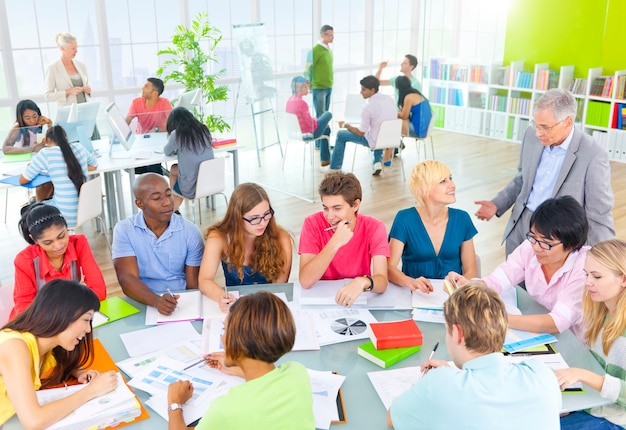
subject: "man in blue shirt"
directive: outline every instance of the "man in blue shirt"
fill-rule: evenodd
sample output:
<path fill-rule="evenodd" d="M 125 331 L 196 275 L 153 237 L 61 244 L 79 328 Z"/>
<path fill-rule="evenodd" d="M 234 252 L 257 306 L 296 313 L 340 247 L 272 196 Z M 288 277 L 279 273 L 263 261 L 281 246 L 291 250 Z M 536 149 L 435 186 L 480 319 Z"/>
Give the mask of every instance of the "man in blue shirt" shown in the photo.
<path fill-rule="evenodd" d="M 113 263 L 120 285 L 126 295 L 142 303 L 155 307 L 162 315 L 170 315 L 176 308 L 176 296 L 168 295 L 168 289 L 172 291 L 198 288 L 198 275 L 204 249 L 203 241 L 198 227 L 173 212 L 172 192 L 167 181 L 163 176 L 153 173 L 146 173 L 136 178 L 133 190 L 136 204 L 141 211 L 132 217 L 118 223 L 114 229 L 112 252 Z"/>
<path fill-rule="evenodd" d="M 445 430 L 450 429 L 559 429 L 559 414 L 562 399 L 558 382 L 553 371 L 544 364 L 534 360 L 529 360 L 518 364 L 505 361 L 501 352 L 508 326 L 506 309 L 497 292 L 477 284 L 471 283 L 453 293 L 444 304 L 444 312 L 446 328 L 446 343 L 450 357 L 459 369 L 450 367 L 447 361 L 430 359 L 421 366 L 428 371 L 415 385 L 393 401 L 388 412 L 388 425 L 398 430 L 411 429 Z"/>

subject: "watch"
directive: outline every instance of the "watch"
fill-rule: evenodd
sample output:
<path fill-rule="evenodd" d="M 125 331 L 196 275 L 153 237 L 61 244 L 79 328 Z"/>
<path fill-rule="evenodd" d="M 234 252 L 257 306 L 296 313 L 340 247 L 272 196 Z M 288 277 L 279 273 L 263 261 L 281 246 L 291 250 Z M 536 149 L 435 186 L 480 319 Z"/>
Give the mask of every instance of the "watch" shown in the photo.
<path fill-rule="evenodd" d="M 168 412 L 171 411 L 179 410 L 179 408 L 182 412 L 182 405 L 178 403 L 173 403 L 168 406 Z"/>
<path fill-rule="evenodd" d="M 369 281 L 369 286 L 363 288 L 363 292 L 365 292 L 372 291 L 374 287 L 374 282 L 372 277 L 370 276 L 363 276 L 366 277 Z"/>

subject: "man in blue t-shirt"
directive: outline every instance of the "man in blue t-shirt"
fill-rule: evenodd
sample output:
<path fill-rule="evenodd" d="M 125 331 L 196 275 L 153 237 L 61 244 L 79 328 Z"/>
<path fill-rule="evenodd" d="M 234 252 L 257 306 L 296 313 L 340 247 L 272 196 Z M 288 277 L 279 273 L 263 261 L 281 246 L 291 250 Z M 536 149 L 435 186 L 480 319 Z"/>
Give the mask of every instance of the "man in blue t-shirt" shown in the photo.
<path fill-rule="evenodd" d="M 116 224 L 113 237 L 112 254 L 113 264 L 121 287 L 126 295 L 142 303 L 155 307 L 162 315 L 169 315 L 176 309 L 177 295 L 173 295 L 168 292 L 198 288 L 198 273 L 204 250 L 204 246 L 200 231 L 197 226 L 173 212 L 172 192 L 167 181 L 163 176 L 153 173 L 145 173 L 136 179 L 133 189 L 136 204 L 141 211 L 131 217 Z"/>

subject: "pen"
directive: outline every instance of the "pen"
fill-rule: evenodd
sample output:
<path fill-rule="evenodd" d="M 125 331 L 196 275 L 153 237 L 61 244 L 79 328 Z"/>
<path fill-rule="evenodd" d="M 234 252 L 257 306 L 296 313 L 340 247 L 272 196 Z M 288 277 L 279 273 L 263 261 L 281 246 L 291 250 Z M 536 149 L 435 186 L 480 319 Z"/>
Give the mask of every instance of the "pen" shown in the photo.
<path fill-rule="evenodd" d="M 170 289 L 168 288 L 166 289 L 168 294 L 173 298 L 174 296 Z"/>
<path fill-rule="evenodd" d="M 327 231 L 335 229 L 340 224 L 335 224 L 337 225 L 333 225 L 324 229 L 323 231 Z M 343 223 L 347 225 L 351 223 L 350 221 L 346 221 L 347 222 Z"/>
<path fill-rule="evenodd" d="M 433 358 L 434 354 L 436 351 L 438 347 L 439 343 L 439 341 L 437 341 L 434 346 L 432 351 L 428 359 L 429 360 Z M 422 378 L 425 374 L 427 369 L 425 367 L 424 369 L 422 369 L 421 376 Z"/>
<path fill-rule="evenodd" d="M 195 366 L 204 362 L 206 360 L 203 358 L 191 364 L 184 368 L 183 370 L 187 370 Z"/>
<path fill-rule="evenodd" d="M 224 287 L 225 295 L 226 300 L 228 300 L 228 293 L 227 286 Z"/>

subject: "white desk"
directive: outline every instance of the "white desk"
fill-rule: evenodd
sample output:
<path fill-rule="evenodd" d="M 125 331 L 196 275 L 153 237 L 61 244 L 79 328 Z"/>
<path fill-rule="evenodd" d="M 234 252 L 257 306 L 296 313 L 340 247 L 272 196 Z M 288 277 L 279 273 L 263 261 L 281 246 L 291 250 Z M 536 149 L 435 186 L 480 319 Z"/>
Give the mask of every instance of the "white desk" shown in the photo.
<path fill-rule="evenodd" d="M 167 140 L 167 133 L 152 133 L 145 135 L 137 135 L 130 153 L 131 155 L 137 150 L 153 149 L 151 158 L 138 159 L 133 157 L 120 157 L 128 154 L 121 145 L 115 144 L 111 152 L 108 138 L 93 141 L 94 148 L 98 150 L 99 155 L 97 158 L 98 168 L 88 174 L 92 175 L 103 174 L 107 198 L 106 203 L 109 216 L 109 225 L 112 229 L 119 219 L 126 219 L 125 206 L 125 196 L 121 179 L 121 171 L 126 170 L 129 175 L 129 193 L 132 211 L 136 213 L 137 209 L 133 202 L 132 185 L 134 181 L 134 168 L 176 160 L 177 156 L 165 156 L 162 152 Z M 214 148 L 216 154 L 227 152 L 232 154 L 233 164 L 233 179 L 234 187 L 239 186 L 239 171 L 238 150 L 245 146 L 240 144 L 236 144 Z M 0 161 L 0 174 L 23 172 L 29 162 L 4 163 Z M 13 186 L 5 184 L 0 184 L 0 190 Z"/>

